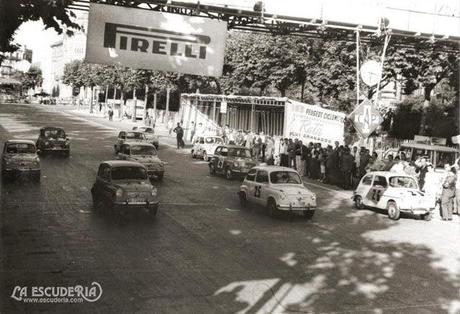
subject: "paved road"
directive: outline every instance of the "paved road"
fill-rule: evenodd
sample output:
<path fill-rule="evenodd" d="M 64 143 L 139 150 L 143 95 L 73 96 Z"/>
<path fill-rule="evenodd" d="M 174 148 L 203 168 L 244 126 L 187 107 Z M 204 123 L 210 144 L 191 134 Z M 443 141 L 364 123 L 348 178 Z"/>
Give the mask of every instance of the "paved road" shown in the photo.
<path fill-rule="evenodd" d="M 306 184 L 317 193 L 321 209 L 310 222 L 301 217 L 270 219 L 260 207 L 240 210 L 236 193 L 239 183 L 209 176 L 206 165 L 166 145 L 160 147 L 160 157 L 168 162 L 164 182 L 158 185 L 161 203 L 159 215 L 153 223 L 140 217 L 124 227 L 116 225 L 111 218 L 93 214 L 89 190 L 94 180 L 97 167 L 101 160 L 112 159 L 116 125 L 99 118 L 75 116 L 58 107 L 38 107 L 31 105 L 0 105 L 0 142 L 13 137 L 36 139 L 38 127 L 49 124 L 64 127 L 72 138 L 72 151 L 70 159 L 42 158 L 42 180 L 40 184 L 21 181 L 1 185 L 1 253 L 2 313 L 24 312 L 137 313 L 409 313 L 460 313 L 460 237 L 459 220 L 447 223 L 436 220 L 429 222 L 408 218 L 392 222 L 382 213 L 367 210 L 359 211 L 353 209 L 349 200 L 350 192 L 340 191 L 313 183 Z M 102 285 L 103 295 L 98 301 L 79 304 L 25 304 L 10 297 L 15 286 L 89 286 L 94 281 Z M 163 143 L 173 143 L 172 139 L 162 138 Z"/>

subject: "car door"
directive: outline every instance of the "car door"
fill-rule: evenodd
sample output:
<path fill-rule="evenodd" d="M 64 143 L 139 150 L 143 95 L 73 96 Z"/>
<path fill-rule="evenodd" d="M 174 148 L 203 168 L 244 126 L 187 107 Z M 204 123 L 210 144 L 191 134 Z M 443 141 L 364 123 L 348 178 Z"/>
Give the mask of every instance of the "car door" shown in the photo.
<path fill-rule="evenodd" d="M 104 200 L 109 204 L 112 200 L 112 196 L 111 175 L 111 171 L 110 166 L 106 165 L 103 169 L 100 178 L 100 194 Z"/>
<path fill-rule="evenodd" d="M 255 181 L 257 170 L 255 169 L 251 169 L 246 176 L 246 177 L 243 184 L 246 185 L 246 196 L 249 202 L 255 202 L 255 191 L 254 189 L 255 185 Z"/>
<path fill-rule="evenodd" d="M 366 205 L 371 206 L 372 203 L 368 200 L 368 195 L 372 185 L 373 175 L 374 174 L 368 174 L 363 177 L 356 191 L 356 194 L 361 196 L 362 198 L 363 204 Z"/>
<path fill-rule="evenodd" d="M 225 168 L 225 162 L 228 156 L 228 148 L 226 147 L 221 147 L 219 154 L 217 157 L 217 164 L 216 168 L 218 172 L 223 172 Z"/>
<path fill-rule="evenodd" d="M 267 201 L 267 188 L 269 180 L 268 179 L 268 172 L 265 170 L 258 170 L 257 172 L 253 190 L 253 194 L 255 202 L 261 205 L 266 205 Z"/>
<path fill-rule="evenodd" d="M 375 175 L 372 184 L 371 188 L 370 188 L 368 193 L 367 198 L 370 203 L 370 206 L 381 208 L 385 208 L 386 204 L 382 206 L 380 203 L 381 200 L 383 195 L 388 187 L 388 183 L 386 177 L 384 176 L 379 175 Z"/>

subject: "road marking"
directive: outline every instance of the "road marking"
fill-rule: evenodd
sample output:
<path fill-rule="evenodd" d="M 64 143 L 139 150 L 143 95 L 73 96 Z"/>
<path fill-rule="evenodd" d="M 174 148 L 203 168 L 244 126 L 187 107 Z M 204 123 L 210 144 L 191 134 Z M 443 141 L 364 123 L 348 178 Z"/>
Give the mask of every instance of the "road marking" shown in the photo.
<path fill-rule="evenodd" d="M 231 208 L 226 208 L 224 209 L 230 212 L 238 212 L 241 210 L 229 209 Z"/>

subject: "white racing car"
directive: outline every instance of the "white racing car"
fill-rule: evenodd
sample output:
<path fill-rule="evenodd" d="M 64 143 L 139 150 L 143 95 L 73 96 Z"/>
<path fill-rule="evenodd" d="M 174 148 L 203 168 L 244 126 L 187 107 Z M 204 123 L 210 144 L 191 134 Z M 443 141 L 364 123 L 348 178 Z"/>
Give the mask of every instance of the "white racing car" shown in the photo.
<path fill-rule="evenodd" d="M 209 161 L 214 155 L 215 150 L 219 145 L 223 145 L 223 138 L 216 136 L 201 136 L 196 138 L 193 148 L 191 150 L 191 154 L 192 158 L 196 158 L 201 157 L 205 161 Z"/>
<path fill-rule="evenodd" d="M 361 209 L 365 207 L 370 207 L 387 210 L 389 218 L 395 220 L 399 219 L 401 211 L 413 214 L 420 215 L 423 219 L 428 220 L 432 219 L 433 203 L 430 199 L 424 192 L 420 191 L 418 184 L 415 178 L 406 174 L 402 173 L 388 171 L 368 172 L 361 180 L 358 186 L 354 192 L 353 198 L 356 209 Z"/>
<path fill-rule="evenodd" d="M 270 216 L 277 217 L 283 211 L 294 212 L 292 211 L 302 212 L 306 218 L 312 218 L 315 212 L 317 206 L 315 194 L 303 185 L 302 181 L 298 173 L 294 170 L 290 168 L 275 166 L 256 166 L 249 171 L 240 188 L 239 195 L 241 204 L 244 208 L 248 202 L 266 206 Z"/>

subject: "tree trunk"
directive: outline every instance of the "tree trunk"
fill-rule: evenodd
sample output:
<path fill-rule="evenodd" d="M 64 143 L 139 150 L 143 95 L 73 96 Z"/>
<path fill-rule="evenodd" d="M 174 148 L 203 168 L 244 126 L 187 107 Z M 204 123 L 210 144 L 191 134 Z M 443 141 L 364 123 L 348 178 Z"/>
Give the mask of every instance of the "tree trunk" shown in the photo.
<path fill-rule="evenodd" d="M 425 87 L 424 88 L 424 101 L 421 113 L 421 117 L 419 133 L 421 135 L 427 135 L 427 127 L 426 122 L 427 114 L 427 110 L 429 106 L 431 98 L 431 91 L 433 90 L 434 86 L 430 85 Z"/>
<path fill-rule="evenodd" d="M 92 85 L 90 91 L 91 91 L 90 96 L 90 113 L 93 113 L 93 98 L 94 88 Z"/>
<path fill-rule="evenodd" d="M 163 115 L 163 121 L 162 121 L 164 124 L 164 117 L 166 116 L 169 122 L 169 110 L 170 94 L 170 88 L 167 88 L 166 101 L 166 106 L 165 115 Z"/>
<path fill-rule="evenodd" d="M 124 116 L 124 95 L 123 88 L 121 88 L 120 105 L 120 106 L 119 116 L 122 120 Z"/>
<path fill-rule="evenodd" d="M 306 81 L 304 80 L 302 80 L 301 87 L 301 102 L 305 101 L 304 100 L 305 86 Z"/>
<path fill-rule="evenodd" d="M 281 90 L 280 91 L 281 97 L 285 97 L 286 95 L 286 91 L 287 90 L 283 89 Z"/>
<path fill-rule="evenodd" d="M 132 121 L 135 122 L 137 121 L 137 103 L 136 88 L 134 88 L 133 91 L 133 108 L 131 114 L 132 112 Z"/>

